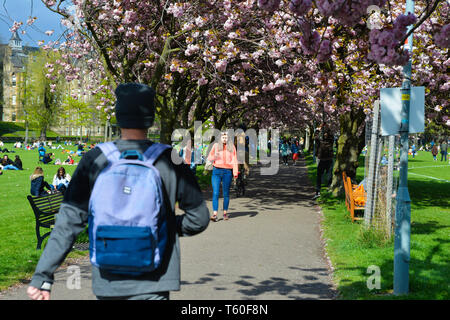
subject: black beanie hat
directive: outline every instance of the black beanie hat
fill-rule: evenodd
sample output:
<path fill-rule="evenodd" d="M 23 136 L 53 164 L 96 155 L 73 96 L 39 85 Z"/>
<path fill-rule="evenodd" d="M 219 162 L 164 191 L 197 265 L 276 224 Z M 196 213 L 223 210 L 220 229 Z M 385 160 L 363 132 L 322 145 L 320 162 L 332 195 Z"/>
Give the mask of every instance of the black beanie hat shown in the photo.
<path fill-rule="evenodd" d="M 116 103 L 115 112 L 118 125 L 122 128 L 136 128 L 143 129 L 151 127 L 153 124 L 155 113 L 154 103 L 155 91 L 150 87 L 146 85 L 137 83 L 124 83 L 126 84 L 121 84 L 116 88 L 115 93 L 117 99 Z"/>

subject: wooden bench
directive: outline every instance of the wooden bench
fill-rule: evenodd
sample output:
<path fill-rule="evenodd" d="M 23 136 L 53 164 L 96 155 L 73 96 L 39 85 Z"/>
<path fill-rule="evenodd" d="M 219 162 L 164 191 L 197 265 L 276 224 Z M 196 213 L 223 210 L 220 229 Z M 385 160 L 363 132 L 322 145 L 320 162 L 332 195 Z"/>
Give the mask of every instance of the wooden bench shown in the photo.
<path fill-rule="evenodd" d="M 345 201 L 347 209 L 350 214 L 352 222 L 356 220 L 361 220 L 365 218 L 355 216 L 355 211 L 363 211 L 366 207 L 361 205 L 354 199 L 362 197 L 366 200 L 366 192 L 362 193 L 356 190 L 359 185 L 352 184 L 350 177 L 347 176 L 345 171 L 342 173 L 345 193 Z"/>
<path fill-rule="evenodd" d="M 36 250 L 41 249 L 42 241 L 48 236 L 49 236 L 54 226 L 55 220 L 55 216 L 58 212 L 63 198 L 63 194 L 58 192 L 58 193 L 51 194 L 37 197 L 35 196 L 28 195 L 27 198 L 33 210 L 35 216 L 36 226 L 37 246 Z M 41 236 L 40 228 L 46 228 L 51 230 Z"/>

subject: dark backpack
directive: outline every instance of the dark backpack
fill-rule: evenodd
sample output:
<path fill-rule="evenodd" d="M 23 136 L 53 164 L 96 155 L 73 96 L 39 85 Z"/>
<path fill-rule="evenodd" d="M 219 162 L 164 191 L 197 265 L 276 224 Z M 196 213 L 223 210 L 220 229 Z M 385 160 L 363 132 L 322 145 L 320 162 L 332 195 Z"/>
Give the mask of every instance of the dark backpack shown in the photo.
<path fill-rule="evenodd" d="M 318 153 L 318 158 L 321 159 L 332 159 L 333 157 L 333 141 L 329 140 L 325 140 L 320 142 Z"/>

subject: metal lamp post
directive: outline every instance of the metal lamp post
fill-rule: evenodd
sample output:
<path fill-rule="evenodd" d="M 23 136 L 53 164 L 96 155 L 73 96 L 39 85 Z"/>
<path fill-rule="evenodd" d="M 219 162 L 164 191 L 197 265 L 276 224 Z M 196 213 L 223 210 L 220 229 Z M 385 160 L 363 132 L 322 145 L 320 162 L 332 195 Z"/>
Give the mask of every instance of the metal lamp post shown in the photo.
<path fill-rule="evenodd" d="M 411 202 L 408 189 L 408 160 L 409 138 L 409 120 L 410 108 L 412 61 L 411 57 L 403 69 L 404 77 L 401 90 L 402 104 L 400 133 L 401 137 L 400 172 L 395 219 L 395 232 L 394 255 L 394 295 L 408 294 L 409 289 L 409 273 L 410 251 L 411 212 Z M 414 0 L 406 0 L 406 7 L 405 14 L 414 13 Z M 407 48 L 412 56 L 413 38 L 412 32 L 407 41 Z M 408 31 L 413 27 L 408 26 Z"/>

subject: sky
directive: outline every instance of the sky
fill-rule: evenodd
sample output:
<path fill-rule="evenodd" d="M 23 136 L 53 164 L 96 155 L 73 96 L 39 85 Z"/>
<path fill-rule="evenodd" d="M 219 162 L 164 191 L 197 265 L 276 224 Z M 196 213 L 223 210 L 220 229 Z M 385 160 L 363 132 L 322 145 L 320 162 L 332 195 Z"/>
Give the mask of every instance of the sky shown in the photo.
<path fill-rule="evenodd" d="M 15 21 L 22 21 L 23 23 L 22 28 L 18 30 L 19 35 L 23 42 L 23 45 L 37 47 L 40 40 L 44 40 L 46 43 L 50 41 L 56 41 L 64 30 L 60 23 L 61 18 L 58 14 L 54 13 L 45 7 L 40 0 L 0 0 L 0 43 L 4 44 L 9 42 L 12 34 L 9 30 Z M 32 26 L 27 26 L 27 21 L 30 16 L 33 17 L 37 17 L 37 19 Z M 49 30 L 54 30 L 54 34 L 50 37 L 44 33 Z M 25 35 L 20 32 L 25 30 Z"/>

